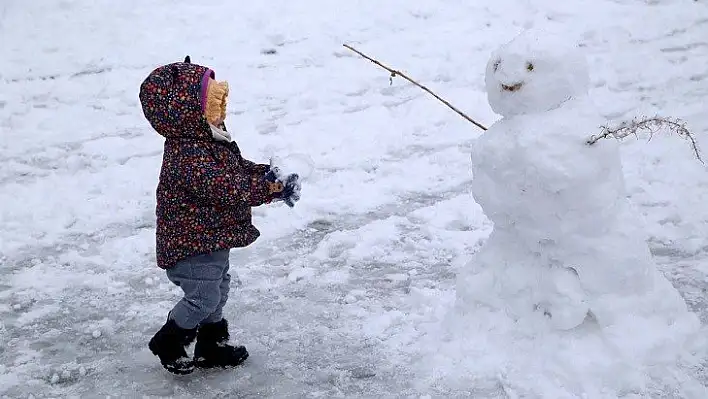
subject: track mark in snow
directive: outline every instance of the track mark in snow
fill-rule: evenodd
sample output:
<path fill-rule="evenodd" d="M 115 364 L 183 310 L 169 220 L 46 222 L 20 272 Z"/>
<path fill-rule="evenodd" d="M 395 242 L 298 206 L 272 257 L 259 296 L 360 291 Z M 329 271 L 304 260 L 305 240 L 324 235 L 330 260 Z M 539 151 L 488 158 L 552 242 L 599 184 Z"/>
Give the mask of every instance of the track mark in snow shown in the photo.
<path fill-rule="evenodd" d="M 90 75 L 96 75 L 105 73 L 113 71 L 113 67 L 107 67 L 97 67 L 88 69 L 75 73 L 70 76 L 71 79 L 85 76 Z"/>
<path fill-rule="evenodd" d="M 393 101 L 385 101 L 381 104 L 388 109 L 395 108 L 421 97 L 421 95 L 417 95 L 413 96 L 407 97 Z"/>
<path fill-rule="evenodd" d="M 689 80 L 696 82 L 699 82 L 707 78 L 708 78 L 708 73 L 703 73 L 699 74 L 690 75 Z"/>
<path fill-rule="evenodd" d="M 360 112 L 366 110 L 370 108 L 370 105 L 356 105 L 358 106 L 353 106 L 348 108 L 343 111 L 345 113 L 353 113 Z"/>
<path fill-rule="evenodd" d="M 98 253 L 101 246 L 111 240 L 135 236 L 145 229 L 153 230 L 155 226 L 154 218 L 146 218 L 132 223 L 112 223 L 100 230 L 84 233 L 71 233 L 60 237 L 56 244 L 44 246 L 35 246 L 29 245 L 20 249 L 12 255 L 5 255 L 0 259 L 5 271 L 10 272 L 26 268 L 45 262 L 54 262 L 63 255 L 69 253 L 75 253 L 82 255 L 91 256 Z"/>
<path fill-rule="evenodd" d="M 134 66 L 126 65 L 121 67 L 111 66 L 96 67 L 85 69 L 71 73 L 36 75 L 35 76 L 27 75 L 21 77 L 5 78 L 5 82 L 13 84 L 16 83 L 23 83 L 39 81 L 52 81 L 62 79 L 66 79 L 83 78 L 100 74 L 128 70 L 150 70 L 155 67 L 151 65 Z"/>
<path fill-rule="evenodd" d="M 662 271 L 671 282 L 678 289 L 691 310 L 699 316 L 702 323 L 708 323 L 708 275 L 694 267 L 696 262 L 678 261 L 676 264 L 672 263 L 662 265 Z M 706 264 L 707 259 L 702 259 L 697 263 Z"/>
<path fill-rule="evenodd" d="M 38 180 L 52 176 L 59 176 L 87 170 L 97 172 L 113 166 L 122 166 L 134 159 L 157 157 L 161 157 L 162 149 L 147 151 L 141 140 L 131 141 L 143 136 L 129 131 L 90 138 L 85 140 L 50 146 L 32 153 L 14 155 L 0 160 L 6 166 L 0 172 L 0 186 L 19 183 L 26 184 L 34 183 Z M 127 147 L 133 146 L 125 151 L 126 155 L 112 159 L 100 150 L 87 146 L 95 142 L 94 148 L 100 146 L 99 141 L 104 140 L 116 139 L 117 138 L 124 139 L 121 143 L 111 143 L 112 147 L 121 144 Z"/>
<path fill-rule="evenodd" d="M 708 47 L 708 43 L 704 42 L 698 42 L 696 43 L 691 43 L 686 45 L 670 47 L 661 48 L 660 51 L 666 53 L 672 53 L 690 51 L 699 48 Z"/>

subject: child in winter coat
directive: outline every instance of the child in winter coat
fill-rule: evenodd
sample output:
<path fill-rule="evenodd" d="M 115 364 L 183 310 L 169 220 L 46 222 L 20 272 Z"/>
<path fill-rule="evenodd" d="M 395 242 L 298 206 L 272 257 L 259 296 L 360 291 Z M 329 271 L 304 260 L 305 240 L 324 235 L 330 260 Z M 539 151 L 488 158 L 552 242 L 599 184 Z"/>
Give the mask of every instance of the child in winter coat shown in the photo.
<path fill-rule="evenodd" d="M 165 369 L 176 374 L 188 374 L 196 367 L 227 367 L 240 365 L 249 355 L 245 347 L 228 345 L 228 324 L 222 313 L 229 291 L 229 252 L 231 248 L 248 246 L 256 240 L 260 233 L 252 224 L 251 208 L 282 199 L 291 206 L 299 199 L 299 184 L 297 175 L 291 175 L 281 181 L 279 172 L 264 164 L 257 164 L 243 158 L 236 143 L 231 141 L 224 124 L 228 86 L 226 82 L 216 81 L 214 72 L 208 68 L 191 63 L 188 56 L 184 62 L 165 65 L 154 70 L 142 83 L 139 96 L 144 114 L 153 128 L 165 138 L 163 161 L 156 194 L 157 200 L 156 256 L 158 266 L 166 270 L 167 278 L 184 291 L 184 296 L 169 313 L 166 322 L 149 342 L 149 348 L 160 360 Z M 190 359 L 184 349 L 196 339 L 194 359 Z"/>

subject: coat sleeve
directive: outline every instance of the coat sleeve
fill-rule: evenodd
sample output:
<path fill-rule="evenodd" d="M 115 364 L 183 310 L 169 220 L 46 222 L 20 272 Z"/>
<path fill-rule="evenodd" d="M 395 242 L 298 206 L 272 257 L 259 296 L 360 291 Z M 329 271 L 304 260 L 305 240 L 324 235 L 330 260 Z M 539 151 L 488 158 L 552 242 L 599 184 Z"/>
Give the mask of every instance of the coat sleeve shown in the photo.
<path fill-rule="evenodd" d="M 258 164 L 254 162 L 242 158 L 242 164 L 244 168 L 248 170 L 250 175 L 253 180 L 263 181 L 265 176 L 270 169 L 270 165 L 264 164 Z M 269 193 L 268 196 L 257 203 L 252 201 L 251 206 L 259 206 L 270 202 L 274 199 Z"/>
<path fill-rule="evenodd" d="M 243 161 L 244 168 L 248 169 L 252 173 L 258 175 L 263 175 L 267 174 L 270 168 L 270 165 L 264 164 L 258 164 L 254 162 L 247 160 L 244 158 L 242 158 L 242 163 Z"/>
<path fill-rule="evenodd" d="M 269 185 L 266 179 L 266 175 L 270 169 L 270 165 L 262 164 L 257 164 L 244 159 L 244 167 L 248 170 L 248 174 L 253 182 L 254 185 L 266 187 L 265 191 L 265 195 L 262 196 L 254 197 L 250 203 L 252 207 L 260 206 L 266 204 L 271 203 L 274 199 L 273 195 L 269 191 Z"/>
<path fill-rule="evenodd" d="M 251 173 L 236 173 L 228 171 L 204 150 L 195 149 L 193 153 L 181 158 L 178 178 L 192 195 L 208 203 L 224 207 L 238 206 L 245 203 L 251 206 L 258 206 L 271 201 L 271 197 L 268 191 L 268 185 L 263 176 Z"/>

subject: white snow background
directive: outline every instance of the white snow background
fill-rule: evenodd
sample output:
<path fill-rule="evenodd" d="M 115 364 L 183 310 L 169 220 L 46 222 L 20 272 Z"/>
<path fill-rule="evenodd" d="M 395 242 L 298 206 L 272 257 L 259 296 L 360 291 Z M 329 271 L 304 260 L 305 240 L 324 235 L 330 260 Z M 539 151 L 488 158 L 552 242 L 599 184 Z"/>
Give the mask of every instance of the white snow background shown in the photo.
<path fill-rule="evenodd" d="M 513 342 L 490 365 L 474 364 L 480 375 L 463 374 L 476 359 L 435 356 L 435 333 L 454 307 L 456 271 L 485 240 L 492 227 L 470 194 L 469 144 L 482 132 L 422 91 L 399 78 L 390 85 L 387 73 L 342 47 L 345 42 L 413 76 L 487 126 L 498 118 L 487 105 L 483 72 L 491 51 L 515 36 L 528 21 L 544 21 L 579 38 L 591 64 L 592 97 L 609 121 L 656 114 L 682 118 L 703 143 L 708 127 L 708 5 L 700 0 L 568 0 L 470 2 L 465 0 L 256 2 L 161 0 L 81 0 L 35 1 L 3 0 L 0 8 L 0 397 L 46 397 L 237 397 L 362 397 L 594 398 L 629 397 L 706 398 L 695 383 L 705 384 L 706 343 L 695 342 L 685 355 L 700 360 L 681 367 L 672 384 L 658 385 L 648 378 L 619 391 L 605 389 L 593 375 L 577 375 L 574 382 L 526 369 L 540 352 L 551 369 L 579 362 L 602 363 L 602 352 L 587 353 L 587 359 L 569 358 L 548 348 L 531 353 L 515 352 Z M 271 155 L 306 154 L 316 166 L 302 188 L 302 199 L 293 210 L 282 205 L 257 207 L 254 218 L 263 235 L 252 247 L 232 251 L 231 266 L 240 279 L 225 310 L 235 341 L 246 345 L 252 355 L 243 367 L 229 371 L 198 372 L 187 377 L 169 376 L 146 346 L 181 293 L 154 264 L 154 198 L 163 141 L 143 118 L 137 96 L 140 83 L 155 66 L 182 60 L 187 54 L 231 84 L 228 126 L 247 158 L 265 163 Z M 662 269 L 704 323 L 708 320 L 708 205 L 708 174 L 681 138 L 656 136 L 651 141 L 628 139 L 622 149 L 630 196 L 645 216 L 652 250 Z M 629 368 L 617 368 L 617 385 L 639 378 Z M 483 320 L 469 326 L 474 337 L 484 336 L 487 327 Z"/>

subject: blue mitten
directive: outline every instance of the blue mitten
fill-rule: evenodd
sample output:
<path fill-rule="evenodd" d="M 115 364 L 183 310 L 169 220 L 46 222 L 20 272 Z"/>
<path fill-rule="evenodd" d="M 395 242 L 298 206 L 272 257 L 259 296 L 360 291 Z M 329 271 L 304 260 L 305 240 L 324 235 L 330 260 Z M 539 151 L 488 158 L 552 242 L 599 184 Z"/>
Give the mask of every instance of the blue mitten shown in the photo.
<path fill-rule="evenodd" d="M 282 193 L 282 197 L 286 204 L 291 207 L 294 207 L 295 203 L 300 200 L 300 193 L 301 187 L 298 174 L 293 173 L 288 176 L 284 184 L 284 188 Z"/>
<path fill-rule="evenodd" d="M 271 183 L 280 183 L 283 187 L 282 191 L 275 192 L 271 195 L 275 199 L 284 201 L 291 209 L 300 198 L 300 193 L 301 187 L 298 174 L 293 173 L 287 176 L 284 182 L 281 178 L 282 172 L 276 167 L 271 167 L 265 177 L 266 180 Z"/>
<path fill-rule="evenodd" d="M 279 177 L 281 174 L 280 170 L 276 167 L 271 166 L 265 176 L 266 181 L 273 183 L 280 182 Z"/>

